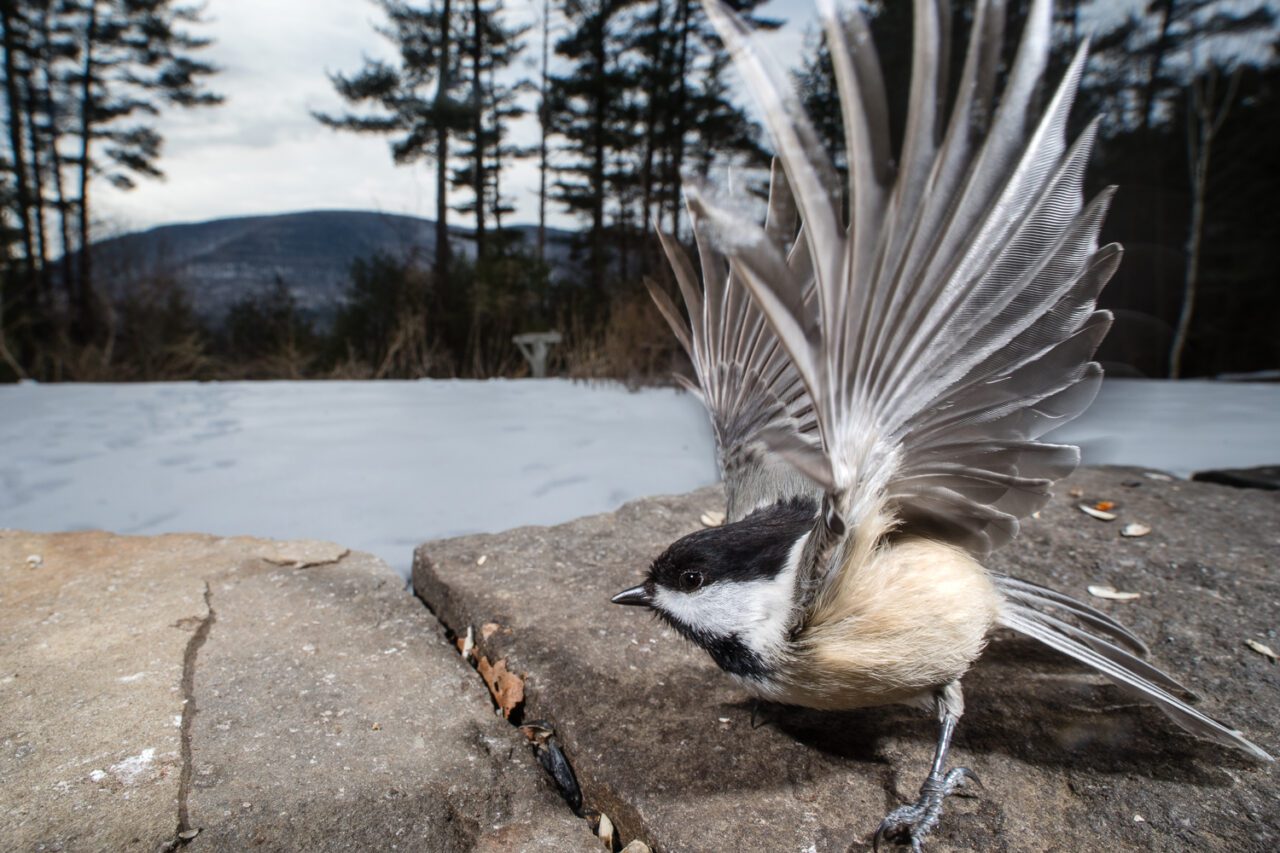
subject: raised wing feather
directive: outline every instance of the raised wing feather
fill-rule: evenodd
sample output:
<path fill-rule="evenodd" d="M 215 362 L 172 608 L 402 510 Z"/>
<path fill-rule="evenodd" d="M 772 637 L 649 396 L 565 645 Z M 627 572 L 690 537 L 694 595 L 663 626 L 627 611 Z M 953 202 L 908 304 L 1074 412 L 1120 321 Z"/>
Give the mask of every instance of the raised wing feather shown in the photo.
<path fill-rule="evenodd" d="M 1111 192 L 1083 204 L 1082 177 L 1094 136 L 1092 126 L 1070 147 L 1065 138 L 1066 121 L 1086 53 L 1081 48 L 1039 121 L 1032 121 L 1032 102 L 1047 61 L 1050 20 L 1048 0 L 1034 0 L 999 104 L 993 96 L 1004 14 L 1002 2 L 978 2 L 958 94 L 945 123 L 945 41 L 949 23 L 944 0 L 916 0 L 913 74 L 904 144 L 896 159 L 890 150 L 884 84 L 865 23 L 856 8 L 837 13 L 829 0 L 819 3 L 840 91 L 849 158 L 849 224 L 844 225 L 830 162 L 784 77 L 754 45 L 746 26 L 718 0 L 705 0 L 708 13 L 760 105 L 803 219 L 809 257 L 805 280 L 797 276 L 766 231 L 696 196 L 691 203 L 760 306 L 814 403 L 815 441 L 780 435 L 773 445 L 824 488 L 847 529 L 887 505 L 903 523 L 982 554 L 1018 534 L 1018 519 L 1044 505 L 1052 482 L 1070 472 L 1078 462 L 1077 449 L 1037 441 L 1041 434 L 1084 411 L 1097 389 L 1101 373 L 1090 360 L 1111 319 L 1095 309 L 1097 294 L 1119 261 L 1119 247 L 1098 248 L 1096 240 Z"/>
<path fill-rule="evenodd" d="M 693 208 L 691 216 L 701 262 L 703 287 L 686 253 L 672 236 L 660 233 L 661 242 L 673 270 L 688 313 L 688 324 L 668 294 L 651 281 L 647 282 L 652 296 L 691 359 L 699 387 L 689 389 L 701 396 L 711 418 L 728 499 L 727 520 L 737 521 L 762 505 L 797 496 L 816 495 L 817 489 L 809 479 L 764 444 L 765 434 L 803 435 L 817 429 L 810 397 L 779 341 L 737 273 L 738 263 L 726 262 L 708 234 L 704 218 Z M 807 264 L 793 200 L 782 171 L 775 167 L 770 186 L 769 211 L 764 233 L 779 255 L 790 247 L 793 263 L 782 262 L 791 275 L 804 277 Z"/>

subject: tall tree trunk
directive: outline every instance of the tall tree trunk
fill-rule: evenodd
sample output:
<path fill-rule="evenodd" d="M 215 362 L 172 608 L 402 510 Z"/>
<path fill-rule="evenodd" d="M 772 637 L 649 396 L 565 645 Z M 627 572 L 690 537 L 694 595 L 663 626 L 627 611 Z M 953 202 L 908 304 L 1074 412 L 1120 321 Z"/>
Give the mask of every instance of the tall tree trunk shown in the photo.
<path fill-rule="evenodd" d="M 18 48 L 13 29 L 14 16 L 11 2 L 2 2 L 0 6 L 0 24 L 3 28 L 3 61 L 7 104 L 10 153 L 15 180 L 15 191 L 21 244 L 24 252 L 20 290 L 15 301 L 18 305 L 24 303 L 34 287 L 35 263 L 36 254 L 31 216 L 32 200 L 23 138 L 24 128 L 23 100 L 19 87 L 17 64 L 15 54 Z"/>
<path fill-rule="evenodd" d="M 492 166 L 487 169 L 492 187 L 492 208 L 495 230 L 498 240 L 498 254 L 504 257 L 507 253 L 507 245 L 504 233 L 501 182 L 503 170 L 503 160 L 502 137 L 498 129 L 500 121 L 496 72 L 492 64 L 489 69 L 488 91 L 490 99 L 488 107 L 494 122 Z"/>
<path fill-rule="evenodd" d="M 1169 355 L 1169 374 L 1174 380 L 1182 376 L 1184 353 L 1188 338 L 1199 284 L 1198 277 L 1206 209 L 1208 181 L 1212 145 L 1228 114 L 1238 89 L 1241 73 L 1239 66 L 1232 72 L 1223 101 L 1214 105 L 1219 76 L 1216 69 L 1210 69 L 1203 79 L 1198 77 L 1192 81 L 1187 119 L 1187 142 L 1192 200 L 1192 208 L 1186 244 L 1186 261 L 1182 303 Z"/>
<path fill-rule="evenodd" d="M 596 71 L 602 85 L 594 90 L 593 96 L 591 176 L 590 174 L 592 226 L 590 238 L 590 260 L 592 283 L 597 294 L 603 295 L 605 271 L 604 245 L 607 156 L 606 143 L 607 101 L 610 93 L 604 90 L 603 82 L 605 78 L 607 58 L 605 41 L 606 13 L 602 5 L 598 17 L 591 48 Z"/>
<path fill-rule="evenodd" d="M 46 319 L 51 305 L 50 267 L 48 262 L 47 231 L 45 220 L 46 201 L 44 183 L 44 166 L 41 155 L 42 147 L 37 117 L 40 111 L 31 70 L 27 69 L 24 75 L 24 82 L 27 140 L 32 181 L 34 218 L 33 227 L 38 263 L 35 279 L 39 283 L 35 296 L 38 309 Z"/>
<path fill-rule="evenodd" d="M 679 239 L 683 159 L 685 154 L 686 118 L 688 96 L 687 81 L 689 61 L 689 42 L 691 26 L 691 0 L 680 0 L 680 21 L 679 26 L 680 38 L 675 75 L 677 88 L 674 107 L 672 111 L 673 123 L 673 139 L 672 166 L 670 171 L 671 231 Z"/>
<path fill-rule="evenodd" d="M 7 329 L 10 322 L 6 314 L 10 308 L 16 309 L 19 319 L 23 320 L 30 306 L 30 297 L 34 284 L 33 256 L 34 252 L 30 215 L 30 195 L 22 141 L 22 114 L 17 86 L 15 53 L 17 46 L 13 31 L 13 9 L 7 0 L 0 4 L 0 24 L 3 28 L 3 62 L 8 110 L 9 138 L 17 199 L 19 227 L 24 256 L 17 278 L 18 292 L 11 300 L 0 282 L 0 357 L 18 378 L 25 378 L 26 374 L 22 366 L 21 352 L 14 353 L 9 344 Z"/>
<path fill-rule="evenodd" d="M 91 145 L 92 129 L 91 120 L 93 103 L 92 86 L 97 35 L 97 0 L 91 0 L 85 34 L 84 53 L 82 72 L 79 135 L 82 142 L 78 166 L 79 174 L 78 236 L 79 256 L 77 283 L 73 312 L 73 335 L 82 342 L 90 340 L 97 329 L 93 293 L 91 255 L 89 187 L 91 175 Z"/>
<path fill-rule="evenodd" d="M 1171 38 L 1170 32 L 1173 21 L 1177 0 L 1158 0 L 1150 6 L 1153 10 L 1158 8 L 1161 15 L 1159 35 L 1151 49 L 1150 68 L 1149 76 L 1143 94 L 1141 121 L 1141 128 L 1143 132 L 1149 131 L 1154 124 L 1153 113 L 1165 56 L 1170 46 Z"/>
<path fill-rule="evenodd" d="M 550 0 L 544 0 L 542 14 L 541 70 L 539 115 L 540 125 L 539 158 L 539 213 L 536 248 L 537 257 L 540 264 L 545 263 L 548 159 L 548 144 L 550 113 L 548 101 L 549 79 Z"/>
<path fill-rule="evenodd" d="M 665 98 L 666 94 L 658 83 L 665 82 L 665 73 L 661 77 L 655 72 L 647 97 L 645 120 L 644 141 L 640 179 L 641 185 L 642 229 L 647 229 L 655 218 L 653 214 L 654 179 L 654 161 L 659 119 L 658 103 L 660 97 Z M 655 54 L 650 57 L 650 69 L 667 70 L 667 39 L 661 37 L 665 10 L 664 0 L 657 0 L 654 5 L 651 29 Z"/>
<path fill-rule="evenodd" d="M 44 101 L 43 109 L 48 123 L 48 133 L 45 142 L 48 148 L 49 165 L 54 185 L 54 202 L 58 217 L 61 253 L 62 285 L 67 295 L 68 306 L 72 303 L 73 269 L 70 202 L 66 199 L 63 171 L 64 164 L 60 153 L 59 142 L 62 131 L 57 101 L 54 95 L 54 77 L 51 70 L 52 56 L 48 14 L 43 14 L 41 18 L 41 32 L 40 63 Z"/>
<path fill-rule="evenodd" d="M 437 192 L 436 201 L 436 242 L 434 268 L 437 289 L 446 286 L 451 253 L 448 231 L 448 172 L 449 150 L 449 118 L 445 107 L 450 87 L 450 60 L 452 28 L 451 0 L 443 0 L 441 19 L 441 48 L 435 105 L 435 117 L 437 142 L 436 161 Z"/>
<path fill-rule="evenodd" d="M 485 166 L 484 114 L 482 64 L 484 47 L 483 36 L 484 26 L 480 0 L 472 0 L 473 31 L 472 48 L 472 90 L 473 176 L 475 191 L 475 237 L 477 260 L 487 256 L 486 229 L 487 178 Z"/>

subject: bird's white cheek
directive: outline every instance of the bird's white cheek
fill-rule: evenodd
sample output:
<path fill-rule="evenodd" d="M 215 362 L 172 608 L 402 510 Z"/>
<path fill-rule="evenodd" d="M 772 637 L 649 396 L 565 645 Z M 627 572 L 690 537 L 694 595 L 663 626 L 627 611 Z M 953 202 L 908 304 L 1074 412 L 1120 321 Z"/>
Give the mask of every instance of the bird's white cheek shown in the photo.
<path fill-rule="evenodd" d="M 677 592 L 658 587 L 655 593 L 655 605 L 684 625 L 702 632 L 720 636 L 741 632 L 744 620 L 743 601 L 736 588 L 742 584 L 713 584 L 713 585 L 691 593 Z"/>

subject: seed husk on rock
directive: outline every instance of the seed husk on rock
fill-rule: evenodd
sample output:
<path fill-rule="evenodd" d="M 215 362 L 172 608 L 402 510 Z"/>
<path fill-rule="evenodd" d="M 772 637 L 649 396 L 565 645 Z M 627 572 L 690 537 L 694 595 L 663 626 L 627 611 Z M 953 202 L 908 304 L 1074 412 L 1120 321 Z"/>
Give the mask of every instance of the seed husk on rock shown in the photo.
<path fill-rule="evenodd" d="M 1141 597 L 1141 593 L 1120 591 L 1109 585 L 1090 585 L 1087 589 L 1090 594 L 1096 597 L 1118 601 L 1129 601 L 1137 599 Z"/>
<path fill-rule="evenodd" d="M 613 841 L 614 827 L 608 815 L 602 812 L 600 815 L 599 823 L 597 829 L 597 836 L 602 843 L 608 850 L 612 851 L 613 847 Z"/>
<path fill-rule="evenodd" d="M 1250 638 L 1245 641 L 1247 646 L 1257 653 L 1267 658 L 1273 663 L 1277 663 L 1277 653 L 1267 645 Z"/>
<path fill-rule="evenodd" d="M 1118 517 L 1114 512 L 1110 511 L 1114 505 L 1109 502 L 1101 502 L 1093 505 L 1086 503 L 1078 504 L 1078 508 L 1086 514 L 1096 519 L 1103 521 L 1110 521 L 1114 520 Z"/>

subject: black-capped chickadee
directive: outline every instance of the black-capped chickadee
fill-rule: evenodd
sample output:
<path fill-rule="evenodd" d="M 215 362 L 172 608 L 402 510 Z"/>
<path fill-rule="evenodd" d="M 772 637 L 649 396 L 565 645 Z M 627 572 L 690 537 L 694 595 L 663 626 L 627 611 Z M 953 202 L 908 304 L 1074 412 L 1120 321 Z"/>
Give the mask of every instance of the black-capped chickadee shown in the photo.
<path fill-rule="evenodd" d="M 1031 110 L 1050 50 L 1050 0 L 1033 0 L 1002 97 L 995 97 L 1004 22 L 1002 1 L 977 0 L 962 76 L 947 113 L 947 2 L 916 0 L 912 79 L 902 148 L 891 152 L 885 89 L 868 30 L 855 4 L 842 13 L 820 0 L 823 24 L 840 92 L 849 172 L 843 186 L 788 82 L 757 47 L 744 23 L 718 0 L 702 2 L 759 106 L 777 151 L 764 227 L 693 192 L 689 203 L 703 279 L 672 237 L 661 237 L 688 311 L 688 322 L 664 291 L 651 285 L 652 295 L 691 358 L 714 427 L 728 500 L 727 524 L 681 538 L 655 560 L 644 582 L 613 597 L 615 603 L 650 607 L 756 697 L 825 710 L 908 703 L 935 710 L 941 723 L 935 758 L 917 801 L 890 812 L 873 837 L 919 846 L 940 816 L 943 800 L 971 774 L 945 766 L 950 739 L 964 706 L 959 681 L 996 628 L 1013 629 L 1081 662 L 1156 705 L 1187 730 L 1270 761 L 1263 749 L 1182 701 L 1187 689 L 1143 659 L 1144 643 L 1108 615 L 1057 592 L 985 570 L 980 558 L 1018 534 L 1019 520 L 1047 503 L 1051 485 L 1078 465 L 1078 449 L 1036 440 L 1086 409 L 1099 387 L 1102 369 L 1090 360 L 1112 319 L 1095 301 L 1120 260 L 1120 246 L 1096 246 L 1111 189 L 1084 205 L 1081 183 L 1097 124 L 1068 146 L 1064 128 L 1086 54 L 1081 47 L 1039 120 Z"/>

